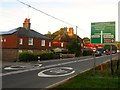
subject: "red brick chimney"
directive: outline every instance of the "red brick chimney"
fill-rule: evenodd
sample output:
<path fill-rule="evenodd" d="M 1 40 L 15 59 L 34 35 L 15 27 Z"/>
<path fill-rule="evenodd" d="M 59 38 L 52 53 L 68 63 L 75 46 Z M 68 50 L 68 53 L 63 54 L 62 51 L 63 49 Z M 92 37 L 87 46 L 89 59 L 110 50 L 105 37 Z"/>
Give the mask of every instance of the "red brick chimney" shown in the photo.
<path fill-rule="evenodd" d="M 74 34 L 74 32 L 73 27 L 70 27 L 68 33 L 69 36 L 73 36 Z"/>
<path fill-rule="evenodd" d="M 24 29 L 29 30 L 30 28 L 31 22 L 30 24 L 30 19 L 26 18 L 23 24 L 23 28 L 26 28 Z"/>

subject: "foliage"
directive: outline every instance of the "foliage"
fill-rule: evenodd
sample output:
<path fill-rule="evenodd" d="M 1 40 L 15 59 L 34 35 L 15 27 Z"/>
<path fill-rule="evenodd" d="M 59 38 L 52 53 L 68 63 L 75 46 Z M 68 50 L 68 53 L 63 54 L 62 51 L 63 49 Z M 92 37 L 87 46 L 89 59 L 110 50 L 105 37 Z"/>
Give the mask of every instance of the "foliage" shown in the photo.
<path fill-rule="evenodd" d="M 51 34 L 45 34 L 45 36 L 46 36 L 53 39 L 53 35 Z"/>
<path fill-rule="evenodd" d="M 59 28 L 61 29 L 53 33 L 54 36 L 56 36 L 60 35 L 64 33 L 67 33 L 67 27 L 63 27 L 65 28 Z"/>
<path fill-rule="evenodd" d="M 110 89 L 108 88 L 115 90 L 119 90 L 120 84 L 119 76 L 120 74 L 120 67 L 119 69 L 119 73 L 117 74 L 111 75 L 110 71 L 110 67 L 109 66 L 110 62 L 107 63 L 103 64 L 102 63 L 104 70 L 103 68 L 102 72 L 100 66 L 98 66 L 96 67 L 96 71 L 94 75 L 93 73 L 93 69 L 90 70 L 80 74 L 73 78 L 72 78 L 66 82 L 52 89 L 50 90 L 58 90 L 63 89 L 65 88 L 69 90 L 71 88 L 77 89 L 79 88 L 81 90 L 81 89 L 83 90 L 88 88 L 90 89 L 94 89 L 96 90 L 97 88 L 101 90 L 106 90 L 107 88 Z"/>
<path fill-rule="evenodd" d="M 83 50 L 83 56 L 87 56 L 92 55 L 93 51 L 91 50 Z"/>
<path fill-rule="evenodd" d="M 73 54 L 77 55 L 75 56 L 80 56 L 81 52 L 81 46 L 78 42 L 76 38 L 74 38 L 71 43 L 70 41 L 66 46 L 66 47 L 70 53 L 71 52 Z"/>
<path fill-rule="evenodd" d="M 53 59 L 54 54 L 52 52 L 48 51 L 43 51 L 35 53 L 29 52 L 23 52 L 19 54 L 19 61 L 33 61 L 38 60 L 38 57 L 40 57 L 40 60 L 44 60 Z"/>
<path fill-rule="evenodd" d="M 46 36 L 53 39 L 57 36 L 63 34 L 63 33 L 67 33 L 67 27 L 63 27 L 65 28 L 59 28 L 61 29 L 57 31 L 52 34 L 50 33 L 44 35 Z"/>
<path fill-rule="evenodd" d="M 19 60 L 22 61 L 30 61 L 37 60 L 37 56 L 31 52 L 26 52 L 28 51 L 24 52 L 23 52 L 19 54 Z"/>
<path fill-rule="evenodd" d="M 110 51 L 110 45 L 106 45 L 105 44 L 104 49 Z M 112 45 L 112 50 L 113 50 L 117 51 L 117 47 L 114 45 Z"/>
<path fill-rule="evenodd" d="M 41 60 L 44 60 L 53 59 L 54 54 L 52 53 L 54 52 L 48 51 L 42 51 L 35 54 L 40 57 Z"/>
<path fill-rule="evenodd" d="M 90 39 L 88 37 L 84 37 L 83 40 L 83 41 L 85 44 L 89 44 L 90 43 Z"/>
<path fill-rule="evenodd" d="M 116 41 L 116 45 L 118 50 L 120 50 L 120 42 L 118 41 Z"/>

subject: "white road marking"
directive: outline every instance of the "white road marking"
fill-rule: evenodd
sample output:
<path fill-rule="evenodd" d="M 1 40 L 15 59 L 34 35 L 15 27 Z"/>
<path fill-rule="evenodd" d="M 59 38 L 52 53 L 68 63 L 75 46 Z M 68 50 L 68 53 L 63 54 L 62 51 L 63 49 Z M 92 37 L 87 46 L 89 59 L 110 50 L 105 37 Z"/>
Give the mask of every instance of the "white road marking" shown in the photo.
<path fill-rule="evenodd" d="M 25 66 L 8 66 L 10 67 L 5 67 L 4 70 L 14 70 L 25 69 L 27 67 Z"/>
<path fill-rule="evenodd" d="M 2 76 L 14 74 L 25 72 L 30 71 L 41 69 L 49 68 L 62 65 L 66 65 L 67 64 L 79 62 L 86 61 L 93 59 L 94 58 L 87 58 L 89 59 L 78 60 L 78 59 L 73 62 L 73 61 L 68 62 L 64 63 L 56 64 L 47 66 L 39 67 L 32 69 L 25 70 L 12 72 L 4 73 L 0 73 L 0 76 Z M 108 57 L 106 56 L 100 56 L 103 57 Z M 106 62 L 111 60 L 109 60 L 105 61 Z M 99 58 L 101 57 L 96 57 Z M 103 62 L 103 63 L 104 63 L 104 62 Z"/>
<path fill-rule="evenodd" d="M 44 70 L 38 73 L 38 76 L 41 77 L 57 77 L 66 76 L 74 73 L 75 71 L 74 72 L 73 68 L 69 67 L 55 67 L 57 68 L 52 68 Z M 47 74 L 43 73 L 46 72 L 48 71 L 52 72 L 51 71 L 57 74 L 58 74 L 60 75 L 55 75 Z M 66 73 L 67 71 L 68 70 L 73 70 L 70 72 Z M 63 74 L 60 74 L 61 72 Z M 61 70 L 64 69 L 66 70 Z"/>

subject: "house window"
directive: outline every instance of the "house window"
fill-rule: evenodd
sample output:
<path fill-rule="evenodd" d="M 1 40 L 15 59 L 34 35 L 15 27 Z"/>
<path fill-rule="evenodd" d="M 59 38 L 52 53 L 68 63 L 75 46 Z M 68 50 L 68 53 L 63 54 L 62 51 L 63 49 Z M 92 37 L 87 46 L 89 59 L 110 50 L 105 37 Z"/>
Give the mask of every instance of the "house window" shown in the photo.
<path fill-rule="evenodd" d="M 33 38 L 29 38 L 28 43 L 28 45 L 33 45 Z"/>
<path fill-rule="evenodd" d="M 0 38 L 0 42 L 3 42 L 3 40 L 4 39 Z"/>
<path fill-rule="evenodd" d="M 0 38 L 0 42 L 6 42 L 6 39 L 2 38 Z"/>
<path fill-rule="evenodd" d="M 41 46 L 45 46 L 45 40 L 42 40 L 41 42 Z"/>
<path fill-rule="evenodd" d="M 4 42 L 6 42 L 6 39 L 4 39 Z"/>
<path fill-rule="evenodd" d="M 61 43 L 61 47 L 63 47 L 63 45 L 65 44 Z"/>
<path fill-rule="evenodd" d="M 21 37 L 19 40 L 19 44 L 22 45 L 23 43 L 23 39 Z"/>
<path fill-rule="evenodd" d="M 49 42 L 49 47 L 51 47 L 51 42 Z"/>

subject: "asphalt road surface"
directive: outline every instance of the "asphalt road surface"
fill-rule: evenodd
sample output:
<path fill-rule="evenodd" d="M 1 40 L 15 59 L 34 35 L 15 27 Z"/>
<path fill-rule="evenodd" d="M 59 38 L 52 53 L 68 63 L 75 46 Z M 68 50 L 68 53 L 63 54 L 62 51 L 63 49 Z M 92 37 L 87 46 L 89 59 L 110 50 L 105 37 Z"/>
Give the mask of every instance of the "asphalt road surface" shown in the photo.
<path fill-rule="evenodd" d="M 46 88 L 50 88 L 54 86 L 60 84 L 58 83 L 64 82 L 64 81 L 69 79 L 69 78 L 73 77 L 78 74 L 90 69 L 94 67 L 94 62 L 95 60 L 95 65 L 99 65 L 99 64 L 107 61 L 110 60 L 110 56 L 108 55 L 102 55 L 104 56 L 97 57 L 96 56 L 94 61 L 94 57 L 90 56 L 77 58 L 63 59 L 58 60 L 42 61 L 38 63 L 34 64 L 24 65 L 21 66 L 23 67 L 14 66 L 16 67 L 11 66 L 10 67 L 12 67 L 11 70 L 10 70 L 9 66 L 7 69 L 4 69 L 5 67 L 3 69 L 3 73 L 0 77 L 2 77 L 2 88 L 35 88 L 43 89 Z M 117 55 L 112 55 L 113 58 L 118 58 Z M 19 68 L 17 69 L 15 71 L 15 68 Z M 8 68 L 9 70 L 7 70 Z"/>

